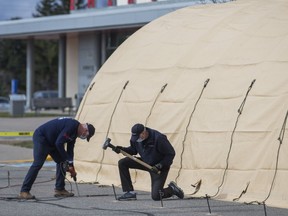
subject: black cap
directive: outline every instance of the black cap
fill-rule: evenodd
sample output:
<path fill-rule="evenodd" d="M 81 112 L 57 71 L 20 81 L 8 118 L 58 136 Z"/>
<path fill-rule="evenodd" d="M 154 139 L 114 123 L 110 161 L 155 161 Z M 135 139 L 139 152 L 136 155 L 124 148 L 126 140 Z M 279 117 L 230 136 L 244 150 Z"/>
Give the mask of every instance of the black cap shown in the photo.
<path fill-rule="evenodd" d="M 89 143 L 90 138 L 94 135 L 95 131 L 95 129 L 93 125 L 88 123 L 87 122 L 88 132 L 89 130 L 89 135 L 87 136 L 87 140 Z"/>
<path fill-rule="evenodd" d="M 140 135 L 144 130 L 145 129 L 144 125 L 138 123 L 134 125 L 131 129 L 132 136 L 131 137 L 131 141 L 134 142 L 138 139 Z"/>

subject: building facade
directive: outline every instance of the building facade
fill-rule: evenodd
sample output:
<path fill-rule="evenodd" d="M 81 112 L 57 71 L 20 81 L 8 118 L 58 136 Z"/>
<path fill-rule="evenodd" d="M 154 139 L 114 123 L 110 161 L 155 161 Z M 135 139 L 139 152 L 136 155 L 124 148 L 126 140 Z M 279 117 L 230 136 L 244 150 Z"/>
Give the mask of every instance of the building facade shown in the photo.
<path fill-rule="evenodd" d="M 67 15 L 26 19 L 0 22 L 0 38 L 12 38 L 22 39 L 27 41 L 27 66 L 26 71 L 27 75 L 26 88 L 27 108 L 31 108 L 32 97 L 34 90 L 33 79 L 34 81 L 34 40 L 48 40 L 53 39 L 59 41 L 58 89 L 59 97 L 69 97 L 73 98 L 75 107 L 78 107 L 80 101 L 91 81 L 100 68 L 118 46 L 141 27 L 163 15 L 184 7 L 198 4 L 215 3 L 213 0 L 164 0 L 160 1 L 146 0 L 91 0 L 71 0 L 71 13 Z"/>

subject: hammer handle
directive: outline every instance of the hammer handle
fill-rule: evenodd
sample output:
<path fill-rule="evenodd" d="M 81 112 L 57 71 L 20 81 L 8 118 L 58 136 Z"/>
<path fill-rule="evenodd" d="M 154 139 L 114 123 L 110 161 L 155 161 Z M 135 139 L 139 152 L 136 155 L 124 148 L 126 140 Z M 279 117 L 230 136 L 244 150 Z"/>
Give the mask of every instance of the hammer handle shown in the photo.
<path fill-rule="evenodd" d="M 152 170 L 152 166 L 135 157 L 120 149 L 120 153 L 121 153 L 125 156 L 126 156 L 140 164 L 149 169 Z M 160 174 L 160 172 L 159 170 L 157 174 Z"/>
<path fill-rule="evenodd" d="M 120 153 L 129 158 L 142 165 L 150 170 L 154 171 L 152 166 L 133 156 L 126 152 L 121 149 L 120 148 Z M 110 143 L 111 139 L 109 138 L 108 137 L 102 147 L 104 150 L 108 148 L 106 147 L 109 147 L 114 150 L 117 147 Z M 157 174 L 160 174 L 160 171 L 158 171 Z"/>

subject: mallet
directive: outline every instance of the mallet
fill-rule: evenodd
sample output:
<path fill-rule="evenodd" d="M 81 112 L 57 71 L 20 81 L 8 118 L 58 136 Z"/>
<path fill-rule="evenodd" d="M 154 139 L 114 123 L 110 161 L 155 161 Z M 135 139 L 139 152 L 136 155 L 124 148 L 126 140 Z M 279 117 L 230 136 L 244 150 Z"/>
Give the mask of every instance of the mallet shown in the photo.
<path fill-rule="evenodd" d="M 142 165 L 152 171 L 158 174 L 160 174 L 160 171 L 155 172 L 155 169 L 152 168 L 152 166 L 133 156 L 129 154 L 121 149 L 120 148 L 120 153 L 129 158 Z M 113 144 L 109 143 L 111 142 L 111 139 L 109 138 L 107 138 L 102 147 L 105 151 L 107 148 L 108 147 L 112 148 L 110 149 L 114 149 L 116 148 Z"/>

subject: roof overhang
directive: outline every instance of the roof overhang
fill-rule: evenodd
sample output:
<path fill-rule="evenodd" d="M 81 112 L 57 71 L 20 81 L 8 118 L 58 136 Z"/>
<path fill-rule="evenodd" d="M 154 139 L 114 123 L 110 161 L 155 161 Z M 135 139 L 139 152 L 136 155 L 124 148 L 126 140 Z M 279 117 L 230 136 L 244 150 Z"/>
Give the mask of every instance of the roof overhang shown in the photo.
<path fill-rule="evenodd" d="M 88 9 L 83 12 L 74 12 L 73 14 L 24 19 L 7 21 L 0 22 L 0 38 L 19 38 L 24 39 L 33 37 L 34 38 L 39 38 L 52 37 L 56 38 L 61 34 L 85 32 L 89 31 L 124 28 L 140 27 L 159 17 L 176 10 L 185 7 L 197 4 L 199 4 L 199 1 L 192 0 L 188 1 L 178 0 L 180 1 L 171 1 L 157 2 L 142 4 L 138 4 L 123 6 L 115 6 L 98 9 Z"/>

